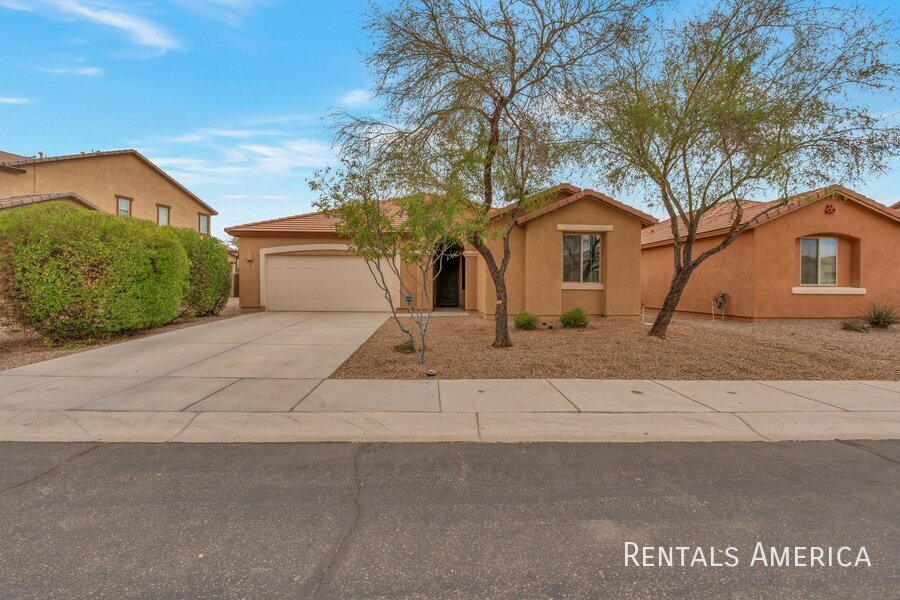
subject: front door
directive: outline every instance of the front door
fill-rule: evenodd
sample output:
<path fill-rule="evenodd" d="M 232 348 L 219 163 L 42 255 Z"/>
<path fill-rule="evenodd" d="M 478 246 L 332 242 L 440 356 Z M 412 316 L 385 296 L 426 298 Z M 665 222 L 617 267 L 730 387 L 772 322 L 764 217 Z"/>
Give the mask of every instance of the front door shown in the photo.
<path fill-rule="evenodd" d="M 441 260 L 440 271 L 435 282 L 435 305 L 439 307 L 458 307 L 460 303 L 459 285 L 460 265 L 461 258 L 458 256 L 444 257 Z"/>

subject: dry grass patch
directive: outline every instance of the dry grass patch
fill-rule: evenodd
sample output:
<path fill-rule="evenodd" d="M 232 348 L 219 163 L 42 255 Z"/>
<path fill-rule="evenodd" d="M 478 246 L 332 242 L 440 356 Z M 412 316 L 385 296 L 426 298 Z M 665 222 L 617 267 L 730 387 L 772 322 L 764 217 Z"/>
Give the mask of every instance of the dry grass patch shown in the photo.
<path fill-rule="evenodd" d="M 239 315 L 240 311 L 237 298 L 230 298 L 228 303 L 219 315 L 190 319 L 179 319 L 168 325 L 159 328 L 147 330 L 128 335 L 80 341 L 60 342 L 53 342 L 34 332 L 13 328 L 6 325 L 0 325 L 0 371 L 36 363 L 100 347 L 175 330 L 194 326 Z"/>
<path fill-rule="evenodd" d="M 459 317 L 436 317 L 431 321 L 426 363 L 419 366 L 414 356 L 402 354 L 393 348 L 403 339 L 394 320 L 389 320 L 334 373 L 333 378 L 424 379 L 426 370 L 433 368 L 442 379 L 509 378 L 691 379 L 803 379 L 814 380 L 841 379 L 900 379 L 900 327 L 863 333 L 841 330 L 839 321 L 766 321 L 755 323 L 723 322 L 678 316 L 670 326 L 667 340 L 647 337 L 648 326 L 637 321 L 621 319 L 593 319 L 586 329 L 566 329 L 519 331 L 511 328 L 513 348 L 492 349 L 494 323 L 477 316 Z"/>

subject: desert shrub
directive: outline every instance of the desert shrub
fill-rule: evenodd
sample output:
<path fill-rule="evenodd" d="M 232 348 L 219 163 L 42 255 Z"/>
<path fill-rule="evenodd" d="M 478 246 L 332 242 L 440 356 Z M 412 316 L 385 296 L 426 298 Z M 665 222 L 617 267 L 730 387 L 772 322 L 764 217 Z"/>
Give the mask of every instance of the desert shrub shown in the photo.
<path fill-rule="evenodd" d="M 564 328 L 582 328 L 586 326 L 588 322 L 588 318 L 586 312 L 582 309 L 577 307 L 564 312 L 560 317 L 560 322 Z"/>
<path fill-rule="evenodd" d="M 407 340 L 401 342 L 394 345 L 394 350 L 400 353 L 405 354 L 411 354 L 415 352 L 415 348 L 412 342 Z"/>
<path fill-rule="evenodd" d="M 19 325 L 32 328 L 51 338 L 80 338 L 110 335 L 165 325 L 178 315 L 184 293 L 189 264 L 185 250 L 169 230 L 148 222 L 91 211 L 60 203 L 45 203 L 0 212 L 0 294 L 4 315 Z"/>
<path fill-rule="evenodd" d="M 868 306 L 860 312 L 860 316 L 861 320 L 871 327 L 884 329 L 894 324 L 900 323 L 900 310 L 897 306 L 885 303 L 870 302 Z"/>
<path fill-rule="evenodd" d="M 841 329 L 843 330 L 861 332 L 866 333 L 869 328 L 868 324 L 860 320 L 852 320 L 848 321 L 841 321 Z"/>
<path fill-rule="evenodd" d="M 190 264 L 187 289 L 183 301 L 181 315 L 187 317 L 196 317 L 217 314 L 224 308 L 228 300 L 231 284 L 231 267 L 228 261 L 227 251 L 223 243 L 215 237 L 204 235 L 187 228 L 176 228 L 172 230 L 187 253 Z"/>
<path fill-rule="evenodd" d="M 536 314 L 526 311 L 521 311 L 514 316 L 514 324 L 517 329 L 522 330 L 533 330 L 537 328 L 539 320 Z"/>

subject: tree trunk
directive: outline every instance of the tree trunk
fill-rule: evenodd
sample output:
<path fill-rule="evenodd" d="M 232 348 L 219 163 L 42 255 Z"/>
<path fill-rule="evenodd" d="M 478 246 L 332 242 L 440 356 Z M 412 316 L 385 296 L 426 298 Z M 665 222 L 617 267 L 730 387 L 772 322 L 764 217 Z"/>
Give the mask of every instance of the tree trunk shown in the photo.
<path fill-rule="evenodd" d="M 493 347 L 498 348 L 511 347 L 512 343 L 510 337 L 508 323 L 507 292 L 504 273 L 495 281 L 497 300 L 495 326 L 495 339 L 493 343 Z"/>
<path fill-rule="evenodd" d="M 689 280 L 693 268 L 682 268 L 673 278 L 670 288 L 654 323 L 647 335 L 661 338 L 665 338 L 668 326 L 671 320 L 685 288 Z"/>

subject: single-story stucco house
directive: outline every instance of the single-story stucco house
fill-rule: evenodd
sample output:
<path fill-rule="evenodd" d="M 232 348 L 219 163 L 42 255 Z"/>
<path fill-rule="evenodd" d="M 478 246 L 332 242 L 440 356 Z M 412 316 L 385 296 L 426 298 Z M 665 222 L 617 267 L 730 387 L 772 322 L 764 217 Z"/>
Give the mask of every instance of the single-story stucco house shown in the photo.
<path fill-rule="evenodd" d="M 550 318 L 576 306 L 593 315 L 633 317 L 640 315 L 640 257 L 641 229 L 658 222 L 651 216 L 597 192 L 562 183 L 547 192 L 547 203 L 540 209 L 517 217 L 511 236 L 511 261 L 506 276 L 510 314 L 525 310 Z M 318 212 L 225 228 L 228 233 L 240 239 L 240 305 L 243 311 L 387 311 L 385 296 L 376 285 L 365 261 L 353 254 L 348 241 L 337 236 L 334 221 Z M 495 314 L 496 292 L 482 256 L 467 246 L 459 255 L 444 263 L 431 295 L 434 307 L 461 308 L 489 317 Z M 513 214 L 501 209 L 493 214 L 498 227 L 505 225 Z M 406 307 L 400 293 L 394 294 L 397 309 Z M 499 256 L 500 240 L 491 240 L 492 249 Z"/>
<path fill-rule="evenodd" d="M 28 157 L 0 151 L 0 210 L 49 201 L 60 201 L 95 210 L 152 221 L 160 225 L 168 225 L 193 229 L 203 234 L 211 234 L 211 218 L 218 213 L 184 186 L 136 150 L 127 149 L 69 155 Z"/>
<path fill-rule="evenodd" d="M 789 201 L 756 202 L 744 201 L 742 221 L 747 222 L 775 204 L 779 207 L 760 218 L 727 248 L 703 262 L 692 275 L 678 306 L 678 311 L 711 315 L 713 298 L 722 292 L 728 294 L 726 316 L 747 320 L 779 318 L 845 318 L 857 316 L 870 301 L 900 306 L 900 253 L 900 213 L 843 186 L 830 186 L 792 197 Z M 642 297 L 647 308 L 660 308 L 672 279 L 674 261 L 671 222 L 665 221 L 644 230 L 641 257 Z M 721 241 L 734 219 L 731 203 L 718 206 L 701 218 L 694 254 L 698 255 Z"/>

